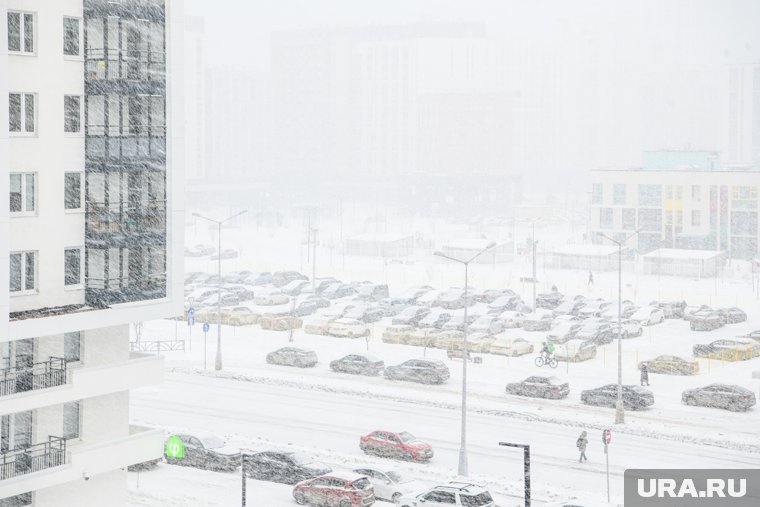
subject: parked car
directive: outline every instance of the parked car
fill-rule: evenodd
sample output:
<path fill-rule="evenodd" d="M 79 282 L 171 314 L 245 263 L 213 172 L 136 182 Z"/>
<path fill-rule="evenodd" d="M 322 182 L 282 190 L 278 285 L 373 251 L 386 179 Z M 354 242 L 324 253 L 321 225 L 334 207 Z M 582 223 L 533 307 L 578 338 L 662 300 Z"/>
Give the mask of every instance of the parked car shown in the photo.
<path fill-rule="evenodd" d="M 631 301 L 629 300 L 623 300 L 620 306 L 621 318 L 627 320 L 640 308 Z M 600 314 L 601 317 L 611 321 L 616 321 L 618 316 L 618 305 L 617 301 L 614 301 L 606 307 Z"/>
<path fill-rule="evenodd" d="M 216 252 L 216 248 L 211 245 L 201 244 L 196 244 L 193 248 L 201 253 L 203 256 L 208 255 L 214 254 Z"/>
<path fill-rule="evenodd" d="M 392 325 L 406 325 L 417 326 L 422 319 L 430 313 L 430 309 L 422 306 L 412 306 L 405 309 L 392 319 Z"/>
<path fill-rule="evenodd" d="M 237 281 L 240 283 L 243 283 L 247 285 L 257 286 L 261 286 L 266 285 L 272 283 L 273 279 L 271 272 L 259 272 L 257 273 L 252 273 L 247 275 L 242 279 Z"/>
<path fill-rule="evenodd" d="M 696 361 L 689 361 L 679 357 L 670 355 L 661 355 L 649 361 L 641 361 L 638 365 L 639 370 L 646 364 L 649 373 L 676 375 L 695 375 L 699 373 L 699 363 Z"/>
<path fill-rule="evenodd" d="M 492 316 L 483 316 L 478 318 L 468 325 L 468 331 L 492 334 L 497 334 L 501 332 L 505 329 L 504 323 L 499 318 Z"/>
<path fill-rule="evenodd" d="M 449 330 L 464 331 L 464 314 L 460 315 L 453 315 L 442 327 L 443 330 Z M 474 323 L 480 316 L 473 314 L 468 314 L 467 319 L 468 326 Z"/>
<path fill-rule="evenodd" d="M 404 300 L 397 298 L 385 298 L 378 302 L 378 307 L 382 309 L 385 317 L 392 317 L 397 315 L 411 305 Z"/>
<path fill-rule="evenodd" d="M 663 310 L 653 307 L 647 306 L 639 309 L 631 315 L 630 319 L 641 324 L 643 326 L 655 325 L 663 322 L 665 318 Z"/>
<path fill-rule="evenodd" d="M 464 336 L 464 332 L 454 329 L 442 329 L 444 330 L 430 332 L 428 336 L 432 341 L 432 346 L 436 348 L 447 350 L 462 348 Z"/>
<path fill-rule="evenodd" d="M 293 347 L 285 347 L 269 353 L 266 357 L 267 364 L 273 364 L 286 366 L 305 367 L 312 367 L 316 365 L 318 361 L 316 353 L 312 350 L 304 349 Z"/>
<path fill-rule="evenodd" d="M 506 393 L 515 395 L 539 398 L 558 399 L 567 397 L 569 393 L 569 384 L 556 377 L 550 376 L 531 376 L 520 382 L 510 383 L 506 384 Z"/>
<path fill-rule="evenodd" d="M 499 297 L 490 303 L 488 305 L 488 314 L 499 314 L 509 310 L 516 310 L 517 305 L 522 302 L 521 298 L 515 294 L 506 294 Z"/>
<path fill-rule="evenodd" d="M 399 500 L 398 505 L 402 507 L 411 507 L 419 505 L 423 505 L 433 507 L 449 507 L 458 506 L 469 507 L 473 506 L 484 507 L 496 507 L 490 492 L 482 486 L 466 483 L 452 482 L 448 484 L 436 486 L 419 494 L 408 496 L 402 496 Z"/>
<path fill-rule="evenodd" d="M 581 328 L 582 322 L 575 320 L 563 320 L 558 322 L 556 326 L 551 329 L 547 334 L 547 340 L 555 344 L 560 344 L 565 343 L 575 337 L 578 330 Z"/>
<path fill-rule="evenodd" d="M 360 437 L 359 447 L 364 453 L 419 462 L 427 462 L 431 460 L 434 455 L 432 448 L 429 444 L 419 440 L 415 436 L 408 432 L 397 432 L 378 430 L 369 433 Z"/>
<path fill-rule="evenodd" d="M 654 404 L 654 397 L 651 391 L 640 386 L 632 385 L 623 385 L 622 389 L 623 405 L 625 410 L 642 410 Z M 586 404 L 590 405 L 615 408 L 617 400 L 618 384 L 609 384 L 598 388 L 581 391 L 581 401 Z"/>
<path fill-rule="evenodd" d="M 307 504 L 322 507 L 367 507 L 375 503 L 374 490 L 368 478 L 351 472 L 335 472 L 297 483 L 293 490 L 293 496 L 297 504 L 302 505 Z"/>
<path fill-rule="evenodd" d="M 308 455 L 290 451 L 274 451 L 257 452 L 246 456 L 244 472 L 246 476 L 253 479 L 288 484 L 295 484 L 301 481 L 330 473 L 332 469 L 326 464 L 316 461 Z"/>
<path fill-rule="evenodd" d="M 384 373 L 386 378 L 392 380 L 404 380 L 418 382 L 428 384 L 439 384 L 444 382 L 449 379 L 450 375 L 449 369 L 442 361 L 426 359 L 422 359 L 414 359 L 408 360 L 400 364 L 386 367 Z"/>
<path fill-rule="evenodd" d="M 574 338 L 581 340 L 589 340 L 593 342 L 597 345 L 604 345 L 612 342 L 613 338 L 613 329 L 609 322 L 596 318 L 588 318 L 581 326 L 576 333 Z"/>
<path fill-rule="evenodd" d="M 490 346 L 489 351 L 491 354 L 515 357 L 525 355 L 534 352 L 534 345 L 526 340 L 521 338 L 510 339 L 502 337 L 498 337 Z"/>
<path fill-rule="evenodd" d="M 347 318 L 342 318 L 332 321 L 329 327 L 328 332 L 331 336 L 352 338 L 369 336 L 370 332 L 369 327 L 364 323 L 358 320 Z"/>
<path fill-rule="evenodd" d="M 244 306 L 237 306 L 230 309 L 223 310 L 222 318 L 222 322 L 226 324 L 238 326 L 248 325 L 252 325 L 257 323 L 260 317 L 258 313 L 254 312 L 250 307 Z"/>
<path fill-rule="evenodd" d="M 327 286 L 321 293 L 320 295 L 325 298 L 332 300 L 354 295 L 356 293 L 356 289 L 349 284 L 341 283 L 342 282 L 337 282 Z"/>
<path fill-rule="evenodd" d="M 690 316 L 689 323 L 691 331 L 710 331 L 721 328 L 725 322 L 723 317 L 718 312 L 711 310 L 708 310 L 697 312 Z"/>
<path fill-rule="evenodd" d="M 310 299 L 306 299 L 295 303 L 292 311 L 294 315 L 299 317 L 312 315 L 320 308 L 317 300 Z"/>
<path fill-rule="evenodd" d="M 478 353 L 489 353 L 493 344 L 497 338 L 492 334 L 476 332 L 477 333 L 468 334 L 468 351 Z M 461 349 L 463 345 L 460 345 L 456 348 Z"/>
<path fill-rule="evenodd" d="M 222 292 L 220 297 L 217 293 L 212 294 L 204 299 L 195 304 L 196 308 L 213 306 L 216 307 L 221 299 L 221 306 L 234 306 L 240 304 L 240 298 L 237 294 L 229 292 Z"/>
<path fill-rule="evenodd" d="M 450 319 L 452 315 L 450 311 L 444 310 L 433 310 L 418 322 L 418 326 L 421 328 L 432 328 L 441 329 Z"/>
<path fill-rule="evenodd" d="M 435 342 L 440 332 L 440 330 L 433 328 L 416 328 L 405 338 L 404 344 L 415 346 L 430 347 L 435 347 Z"/>
<path fill-rule="evenodd" d="M 715 311 L 722 317 L 724 324 L 731 324 L 745 322 L 747 319 L 747 314 L 742 310 L 736 307 L 731 307 L 727 308 L 720 308 Z"/>
<path fill-rule="evenodd" d="M 708 407 L 719 408 L 731 411 L 746 411 L 756 404 L 756 398 L 754 393 L 750 390 L 738 385 L 719 384 L 715 383 L 707 386 L 683 391 L 682 396 L 682 403 L 689 405 Z"/>
<path fill-rule="evenodd" d="M 465 302 L 464 291 L 459 289 L 451 289 L 439 293 L 438 298 L 434 301 L 433 306 L 438 306 L 450 310 L 461 309 L 472 304 L 474 300 L 472 293 L 468 294 L 467 300 Z"/>
<path fill-rule="evenodd" d="M 288 313 L 275 314 L 271 313 L 265 313 L 260 316 L 258 323 L 263 330 L 288 331 L 292 329 L 298 329 L 302 327 L 303 321 L 298 317 L 293 316 Z"/>
<path fill-rule="evenodd" d="M 311 286 L 308 280 L 298 280 L 294 280 L 288 283 L 281 288 L 281 292 L 290 296 L 296 296 L 300 294 L 304 288 Z"/>
<path fill-rule="evenodd" d="M 241 454 L 239 449 L 227 445 L 224 440 L 216 436 L 207 434 L 196 435 L 180 433 L 172 436 L 180 440 L 184 448 L 184 457 L 166 455 L 166 444 L 164 457 L 167 463 L 216 471 L 233 471 L 241 464 Z"/>
<path fill-rule="evenodd" d="M 371 376 L 379 375 L 384 370 L 384 362 L 376 357 L 365 354 L 349 354 L 339 359 L 331 361 L 329 365 L 331 370 L 337 372 Z"/>
<path fill-rule="evenodd" d="M 684 311 L 687 306 L 686 301 L 668 301 L 664 302 L 652 301 L 649 306 L 657 307 L 663 310 L 664 316 L 667 319 L 678 319 L 684 317 Z"/>
<path fill-rule="evenodd" d="M 400 294 L 394 299 L 398 299 L 410 305 L 416 304 L 417 299 L 424 295 L 429 293 L 433 291 L 433 287 L 426 285 L 421 285 L 408 288 L 404 292 Z"/>
<path fill-rule="evenodd" d="M 585 305 L 585 300 L 575 299 L 572 299 L 564 301 L 554 308 L 552 312 L 554 316 L 563 315 L 577 315 L 579 310 Z"/>
<path fill-rule="evenodd" d="M 419 491 L 422 487 L 420 483 L 407 477 L 400 470 L 391 468 L 371 466 L 361 466 L 352 470 L 353 472 L 367 477 L 373 486 L 376 499 L 383 500 L 396 504 L 401 497 L 415 491 Z"/>
<path fill-rule="evenodd" d="M 541 293 L 536 296 L 536 304 L 537 308 L 540 308 L 552 310 L 561 304 L 565 296 L 562 293 L 554 291 L 554 292 L 545 293 Z"/>
<path fill-rule="evenodd" d="M 261 291 L 263 292 L 259 292 L 254 296 L 253 301 L 255 305 L 264 306 L 275 306 L 280 305 L 287 304 L 290 300 L 289 296 L 279 291 L 275 291 L 265 292 Z"/>
<path fill-rule="evenodd" d="M 643 327 L 639 322 L 631 320 L 621 320 L 621 330 L 618 332 L 618 325 L 617 321 L 611 321 L 612 335 L 613 339 L 617 338 L 618 334 L 621 334 L 623 339 L 642 336 L 643 332 Z"/>
<path fill-rule="evenodd" d="M 557 345 L 554 352 L 554 357 L 557 361 L 578 362 L 592 359 L 596 357 L 597 349 L 596 345 L 591 341 L 586 341 L 572 340 L 563 344 Z"/>
<path fill-rule="evenodd" d="M 343 318 L 353 319 L 358 320 L 364 323 L 370 323 L 379 321 L 385 316 L 383 310 L 378 307 L 369 306 L 365 304 L 358 304 L 351 308 L 347 309 L 343 315 Z"/>
<path fill-rule="evenodd" d="M 528 331 L 548 331 L 551 329 L 553 321 L 553 316 L 551 311 L 539 309 L 534 312 L 525 315 L 522 325 L 523 330 Z"/>
<path fill-rule="evenodd" d="M 388 285 L 384 284 L 367 283 L 363 283 L 356 286 L 357 293 L 356 298 L 363 301 L 370 301 L 372 302 L 379 301 L 389 296 Z"/>
<path fill-rule="evenodd" d="M 707 305 L 687 305 L 684 309 L 683 319 L 688 321 L 692 319 L 694 315 L 700 312 L 709 312 L 713 311 L 712 308 Z"/>
<path fill-rule="evenodd" d="M 600 299 L 594 300 L 586 300 L 586 304 L 577 310 L 577 315 L 582 318 L 600 317 L 603 311 L 611 305 L 611 303 Z M 616 310 L 615 311 L 615 315 L 617 315 Z"/>
<path fill-rule="evenodd" d="M 508 310 L 499 314 L 498 318 L 502 321 L 505 328 L 517 328 L 521 327 L 525 316 L 522 312 Z"/>
<path fill-rule="evenodd" d="M 742 335 L 737 338 L 749 339 L 754 340 L 760 342 L 760 330 L 756 330 L 744 335 Z"/>
<path fill-rule="evenodd" d="M 475 302 L 480 302 L 488 304 L 494 301 L 498 298 L 504 295 L 504 291 L 497 289 L 484 289 L 486 290 L 473 291 L 472 295 Z"/>
<path fill-rule="evenodd" d="M 387 327 L 382 334 L 382 341 L 385 343 L 406 343 L 406 340 L 410 334 L 415 330 L 411 325 L 392 325 Z"/>
<path fill-rule="evenodd" d="M 693 353 L 694 357 L 699 357 L 729 361 L 746 360 L 760 356 L 760 344 L 754 341 L 739 339 L 720 339 L 707 344 L 698 344 L 693 346 Z"/>
<path fill-rule="evenodd" d="M 201 250 L 198 249 L 194 247 L 185 247 L 184 250 L 184 256 L 187 257 L 201 257 L 204 255 Z"/>
<path fill-rule="evenodd" d="M 333 317 L 328 317 L 318 315 L 314 316 L 305 322 L 303 328 L 305 333 L 319 335 L 327 335 L 330 324 L 336 319 Z"/>
<path fill-rule="evenodd" d="M 316 278 L 314 285 L 314 294 L 319 295 L 329 286 L 340 281 L 335 278 L 331 277 L 325 277 L 323 278 Z"/>
<path fill-rule="evenodd" d="M 274 286 L 278 288 L 282 287 L 295 280 L 308 280 L 308 277 L 302 274 L 295 271 L 279 271 L 274 273 L 273 273 L 271 282 Z"/>

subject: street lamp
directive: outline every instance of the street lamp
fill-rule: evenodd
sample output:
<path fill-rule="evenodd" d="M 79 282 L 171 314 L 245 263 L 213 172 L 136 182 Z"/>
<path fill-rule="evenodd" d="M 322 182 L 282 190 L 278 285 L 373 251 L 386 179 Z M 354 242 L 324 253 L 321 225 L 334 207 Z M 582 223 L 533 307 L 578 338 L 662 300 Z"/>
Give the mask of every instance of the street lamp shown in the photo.
<path fill-rule="evenodd" d="M 640 228 L 621 241 L 616 240 L 600 232 L 596 233 L 599 235 L 618 245 L 619 249 L 618 278 L 619 285 L 618 302 L 618 326 L 617 330 L 618 336 L 618 383 L 616 407 L 615 424 L 624 424 L 624 409 L 622 393 L 622 300 L 622 246 L 630 239 L 639 233 L 641 229 Z"/>
<path fill-rule="evenodd" d="M 461 432 L 460 440 L 459 461 L 459 466 L 458 471 L 460 476 L 468 476 L 468 471 L 466 445 L 466 409 L 467 389 L 466 389 L 468 354 L 467 342 L 468 332 L 468 323 L 467 319 L 468 307 L 468 271 L 469 263 L 488 250 L 496 246 L 496 242 L 491 242 L 483 249 L 465 261 L 447 255 L 437 250 L 433 255 L 441 257 L 463 264 L 465 269 L 464 302 L 464 316 L 463 359 L 462 382 Z"/>
<path fill-rule="evenodd" d="M 217 325 L 217 348 L 215 360 L 215 370 L 220 371 L 222 368 L 221 341 L 221 291 L 222 287 L 221 266 L 221 236 L 222 224 L 247 212 L 249 210 L 244 210 L 221 221 L 209 218 L 196 213 L 192 213 L 192 216 L 203 219 L 211 222 L 217 224 L 218 228 L 218 280 L 217 303 L 217 316 L 218 320 Z"/>

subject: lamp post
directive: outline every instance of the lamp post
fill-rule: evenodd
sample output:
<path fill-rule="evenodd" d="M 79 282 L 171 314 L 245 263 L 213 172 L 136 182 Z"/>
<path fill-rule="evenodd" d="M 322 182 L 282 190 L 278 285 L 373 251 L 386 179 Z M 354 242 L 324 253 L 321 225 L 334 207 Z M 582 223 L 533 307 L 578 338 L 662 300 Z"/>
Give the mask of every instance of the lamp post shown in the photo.
<path fill-rule="evenodd" d="M 468 469 L 466 447 L 466 412 L 467 390 L 466 386 L 467 378 L 468 348 L 467 349 L 468 326 L 467 316 L 468 312 L 468 268 L 470 263 L 479 256 L 488 250 L 496 246 L 496 242 L 491 242 L 483 249 L 467 260 L 462 260 L 448 256 L 439 251 L 434 252 L 434 255 L 441 257 L 463 264 L 465 269 L 464 301 L 463 344 L 462 394 L 461 419 L 461 428 L 458 474 L 464 476 L 468 476 Z"/>
<path fill-rule="evenodd" d="M 217 302 L 217 348 L 215 360 L 215 370 L 220 371 L 222 368 L 221 341 L 221 291 L 222 287 L 221 266 L 221 238 L 222 224 L 247 212 L 247 210 L 244 210 L 223 220 L 216 220 L 201 215 L 197 213 L 193 213 L 192 216 L 206 220 L 216 224 L 218 228 L 218 279 Z"/>
<path fill-rule="evenodd" d="M 624 409 L 622 393 L 622 298 L 622 245 L 640 232 L 640 228 L 620 242 L 600 232 L 596 233 L 599 235 L 618 245 L 619 250 L 618 275 L 618 286 L 619 284 L 618 299 L 617 334 L 618 334 L 618 355 L 617 359 L 618 367 L 618 382 L 616 406 L 615 424 L 624 424 Z"/>

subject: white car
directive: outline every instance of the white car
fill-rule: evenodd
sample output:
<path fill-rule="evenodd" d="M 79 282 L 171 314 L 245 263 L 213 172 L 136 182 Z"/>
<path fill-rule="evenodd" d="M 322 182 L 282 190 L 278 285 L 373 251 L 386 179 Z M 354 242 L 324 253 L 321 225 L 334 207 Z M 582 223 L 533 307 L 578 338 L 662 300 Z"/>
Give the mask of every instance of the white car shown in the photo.
<path fill-rule="evenodd" d="M 498 317 L 487 315 L 478 318 L 468 326 L 468 329 L 474 332 L 478 332 L 490 334 L 497 334 L 501 332 L 505 329 L 503 322 Z"/>
<path fill-rule="evenodd" d="M 403 495 L 396 504 L 402 507 L 413 507 L 417 506 L 434 507 L 449 507 L 456 506 L 469 507 L 473 506 L 482 507 L 497 507 L 489 491 L 481 486 L 469 483 L 455 482 L 450 482 L 449 484 L 436 486 L 428 490 L 413 496 Z"/>
<path fill-rule="evenodd" d="M 492 354 L 508 356 L 514 357 L 532 353 L 534 349 L 534 345 L 526 340 L 520 338 L 514 339 L 509 339 L 501 337 L 495 340 L 490 346 L 489 351 Z"/>
<path fill-rule="evenodd" d="M 504 324 L 504 328 L 516 328 L 521 327 L 525 316 L 523 313 L 515 311 L 508 311 L 510 310 L 502 312 L 499 316 L 499 318 Z"/>
<path fill-rule="evenodd" d="M 661 309 L 653 307 L 647 306 L 639 309 L 630 317 L 630 320 L 637 322 L 643 326 L 655 325 L 661 323 L 665 320 L 664 313 Z"/>
<path fill-rule="evenodd" d="M 373 485 L 376 499 L 397 503 L 402 496 L 411 494 L 415 491 L 418 491 L 424 487 L 420 483 L 409 478 L 402 474 L 399 469 L 385 468 L 381 468 L 369 466 L 362 466 L 353 470 L 353 472 L 367 477 Z"/>
<path fill-rule="evenodd" d="M 370 332 L 369 326 L 359 320 L 346 318 L 341 318 L 333 321 L 329 326 L 328 333 L 333 336 L 353 338 L 363 336 L 368 336 Z"/>
<path fill-rule="evenodd" d="M 287 304 L 290 300 L 289 296 L 279 291 L 272 291 L 274 292 L 256 294 L 253 300 L 255 305 L 264 306 L 273 306 Z"/>
<path fill-rule="evenodd" d="M 330 326 L 336 318 L 332 317 L 320 316 L 316 316 L 309 319 L 304 325 L 304 332 L 309 334 L 322 335 L 327 335 L 329 331 Z"/>

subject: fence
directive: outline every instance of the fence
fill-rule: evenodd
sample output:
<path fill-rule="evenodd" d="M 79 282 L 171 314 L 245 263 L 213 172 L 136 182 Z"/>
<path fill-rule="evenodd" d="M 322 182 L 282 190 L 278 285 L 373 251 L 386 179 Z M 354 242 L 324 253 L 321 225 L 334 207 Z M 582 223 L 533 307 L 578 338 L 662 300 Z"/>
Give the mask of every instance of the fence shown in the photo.
<path fill-rule="evenodd" d="M 61 437 L 49 436 L 47 442 L 45 442 L 15 449 L 2 453 L 2 460 L 0 463 L 0 480 L 4 480 L 66 464 L 66 439 Z"/>
<path fill-rule="evenodd" d="M 0 371 L 0 396 L 4 396 L 26 391 L 42 389 L 63 385 L 66 383 L 66 361 L 62 358 L 50 357 L 48 361 L 38 363 L 34 363 L 31 367 L 18 367 L 6 368 Z"/>
<path fill-rule="evenodd" d="M 167 340 L 145 341 L 136 341 L 130 342 L 130 351 L 135 352 L 154 352 L 157 354 L 168 351 L 185 351 L 185 341 L 181 340 Z"/>

